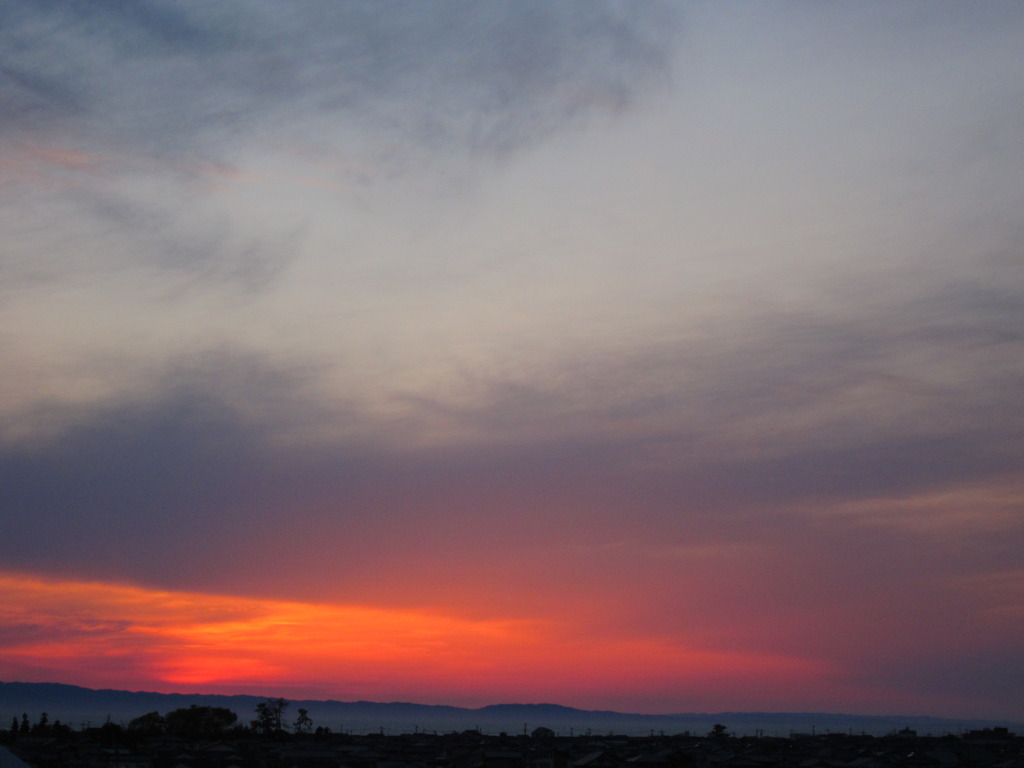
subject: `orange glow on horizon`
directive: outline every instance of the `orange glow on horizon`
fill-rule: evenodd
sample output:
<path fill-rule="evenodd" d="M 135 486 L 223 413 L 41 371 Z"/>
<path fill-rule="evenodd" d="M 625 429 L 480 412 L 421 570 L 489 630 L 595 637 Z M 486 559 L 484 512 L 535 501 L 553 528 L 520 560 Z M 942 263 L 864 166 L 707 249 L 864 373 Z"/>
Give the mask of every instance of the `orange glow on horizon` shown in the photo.
<path fill-rule="evenodd" d="M 131 586 L 0 573 L 0 618 L 9 632 L 0 647 L 0 664 L 18 677 L 103 687 L 148 688 L 169 692 L 184 686 L 236 692 L 288 688 L 330 691 L 332 697 L 447 699 L 448 703 L 489 702 L 505 699 L 556 700 L 683 685 L 710 688 L 765 683 L 799 686 L 831 672 L 819 661 L 752 653 L 722 652 L 690 647 L 671 638 L 598 635 L 574 624 L 546 619 L 475 619 L 433 612 L 370 606 L 308 603 L 157 590 Z"/>

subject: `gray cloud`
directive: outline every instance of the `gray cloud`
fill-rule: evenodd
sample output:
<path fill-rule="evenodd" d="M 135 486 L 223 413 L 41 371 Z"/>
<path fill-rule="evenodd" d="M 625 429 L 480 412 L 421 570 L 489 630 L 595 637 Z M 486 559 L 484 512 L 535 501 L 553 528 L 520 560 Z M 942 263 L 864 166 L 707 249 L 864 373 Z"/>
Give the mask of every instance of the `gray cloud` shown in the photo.
<path fill-rule="evenodd" d="M 560 439 L 606 446 L 605 460 L 639 475 L 665 473 L 677 490 L 684 485 L 755 501 L 910 493 L 924 487 L 981 480 L 1015 470 L 1021 433 L 1015 415 L 1022 385 L 1019 301 L 1013 283 L 954 293 L 945 286 L 918 300 L 851 314 L 756 313 L 702 339 L 645 344 L 610 357 L 601 351 L 569 351 L 545 377 L 473 382 L 485 395 L 477 406 L 423 402 L 420 406 L 478 434 L 529 442 Z"/>
<path fill-rule="evenodd" d="M 1002 643 L 985 642 L 976 632 L 971 641 L 972 651 L 966 653 L 961 649 L 942 655 L 922 654 L 879 666 L 863 677 L 866 681 L 891 694 L 896 691 L 911 691 L 923 697 L 946 697 L 951 704 L 949 708 L 962 716 L 979 718 L 998 717 L 1001 712 L 1013 712 L 1024 675 L 1024 669 L 1016 643 L 1003 639 Z"/>
<path fill-rule="evenodd" d="M 43 156 L 31 172 L 47 175 L 43 190 L 12 190 L 10 231 L 13 235 L 5 260 L 6 288 L 97 268 L 104 259 L 112 266 L 153 264 L 194 281 L 211 279 L 248 290 L 265 288 L 288 263 L 304 225 L 301 220 L 269 232 L 248 221 L 242 230 L 226 210 L 210 209 L 199 188 L 211 180 L 198 166 L 230 170 L 234 152 L 298 142 L 306 153 L 321 157 L 338 153 L 359 161 L 328 164 L 324 172 L 356 186 L 423 168 L 424 157 L 504 153 L 530 145 L 593 114 L 617 112 L 667 77 L 676 13 L 667 5 L 431 2 L 258 3 L 202 5 L 180 2 L 31 3 L 14 0 L 0 5 L 0 122 L 8 141 L 93 153 L 96 168 L 55 170 Z M 25 259 L 20 253 L 48 235 L 56 211 L 70 218 L 78 237 L 72 262 L 66 248 L 36 247 L 45 256 Z M 131 188 L 159 186 L 161 200 Z"/>
<path fill-rule="evenodd" d="M 762 509 L 893 496 L 984 482 L 1015 471 L 1019 463 L 1020 336 L 1020 300 L 1010 281 L 957 288 L 944 284 L 908 301 L 857 314 L 817 315 L 754 314 L 703 339 L 645 344 L 633 351 L 577 350 L 542 377 L 475 379 L 473 404 L 408 397 L 405 420 L 375 419 L 353 403 L 336 407 L 318 403 L 306 389 L 324 370 L 212 352 L 187 361 L 172 361 L 158 391 L 63 414 L 59 440 L 33 449 L 7 446 L 5 507 L 17 521 L 7 538 L 11 557 L 93 561 L 85 541 L 148 541 L 138 567 L 155 567 L 157 551 L 181 552 L 199 527 L 226 542 L 246 529 L 267 530 L 278 524 L 340 532 L 384 508 L 399 519 L 420 509 L 444 510 L 452 525 L 514 488 L 508 511 L 528 519 L 555 500 L 557 509 L 590 509 L 589 526 L 615 528 L 617 509 L 626 509 L 659 531 L 694 525 L 705 535 L 715 535 L 713 521 L 724 516 L 738 522 L 724 533 L 744 539 L 785 522 Z M 433 449 L 409 447 L 437 419 L 465 438 Z M 52 546 L 39 544 L 40 524 L 57 516 L 63 539 Z M 313 426 L 355 426 L 348 436 L 311 441 Z M 276 519 L 273 509 L 286 510 L 293 524 Z"/>
<path fill-rule="evenodd" d="M 239 522 L 229 513 L 221 516 L 221 507 L 238 510 L 262 492 L 273 414 L 287 409 L 295 420 L 297 373 L 283 374 L 257 359 L 234 355 L 210 356 L 194 361 L 179 361 L 167 371 L 161 388 L 143 398 L 83 407 L 52 405 L 53 414 L 40 407 L 35 421 L 62 425 L 50 440 L 5 445 L 1 459 L 5 490 L 2 501 L 4 515 L 13 522 L 5 546 L 13 561 L 28 564 L 38 560 L 56 564 L 86 561 L 90 550 L 106 552 L 104 560 L 138 564 L 162 552 L 179 554 L 191 544 L 201 548 L 206 528 L 222 533 Z"/>
<path fill-rule="evenodd" d="M 177 273 L 188 277 L 188 284 L 180 285 L 178 291 L 202 281 L 233 284 L 248 292 L 257 291 L 268 286 L 291 262 L 297 250 L 298 232 L 244 232 L 226 216 L 219 216 L 204 209 L 203 201 L 180 201 L 178 205 L 135 201 L 123 196 L 102 194 L 78 196 L 88 218 L 95 221 L 119 246 L 115 250 L 121 257 L 117 266 L 153 264 L 172 274 Z M 175 292 L 174 283 L 168 283 L 168 293 Z"/>
<path fill-rule="evenodd" d="M 186 3 L 6 3 L 2 11 L 3 49 L 1 94 L 14 127 L 63 131 L 69 121 L 101 142 L 122 141 L 151 152 L 181 151 L 204 152 L 235 135 L 299 128 L 310 115 L 331 114 L 391 136 L 436 147 L 499 151 L 530 143 L 584 112 L 619 108 L 668 70 L 674 12 L 666 5 L 503 3 L 324 3 L 197 6 Z"/>
<path fill-rule="evenodd" d="M 361 560 L 367 536 L 383 526 L 393 547 L 431 521 L 432 536 L 454 536 L 461 530 L 500 532 L 506 543 L 542 523 L 557 538 L 579 526 L 598 535 L 676 536 L 685 531 L 691 541 L 756 540 L 769 532 L 801 525 L 785 508 L 815 502 L 824 506 L 853 499 L 891 497 L 979 482 L 1016 470 L 1012 424 L 1000 439 L 998 424 L 915 437 L 883 430 L 868 440 L 811 432 L 776 442 L 768 454 L 753 458 L 710 443 L 707 434 L 689 432 L 685 422 L 669 429 L 613 439 L 603 435 L 608 423 L 588 413 L 586 431 L 562 430 L 570 417 L 549 401 L 526 417 L 549 428 L 509 440 L 478 440 L 430 450 L 405 447 L 396 425 L 372 424 L 357 409 L 327 412 L 304 395 L 304 379 L 261 360 L 210 356 L 181 365 L 160 390 L 132 403 L 103 405 L 62 417 L 67 425 L 54 441 L 33 446 L 9 445 L 2 456 L 4 518 L 10 520 L 2 545 L 7 561 L 27 567 L 110 569 L 116 576 L 193 583 L 241 552 L 287 561 L 319 542 L 337 541 L 347 563 L 324 563 L 324 579 Z M 338 420 L 366 424 L 357 437 L 309 442 L 304 434 L 312 424 Z M 523 414 L 523 401 L 492 401 L 486 422 L 498 433 Z M 672 424 L 672 402 L 657 404 L 666 424 Z M 758 401 L 766 408 L 781 395 L 770 388 Z M 196 566 L 182 574 L 183 556 Z M 497 508 L 507 525 L 494 522 Z M 654 449 L 659 461 L 645 461 Z"/>

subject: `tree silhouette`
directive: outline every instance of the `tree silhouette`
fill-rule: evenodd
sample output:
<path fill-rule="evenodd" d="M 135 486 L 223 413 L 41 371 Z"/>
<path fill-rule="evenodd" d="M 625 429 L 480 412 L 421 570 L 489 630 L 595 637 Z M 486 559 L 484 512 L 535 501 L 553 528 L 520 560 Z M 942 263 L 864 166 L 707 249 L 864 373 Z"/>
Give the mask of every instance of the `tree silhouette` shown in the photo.
<path fill-rule="evenodd" d="M 36 735 L 48 735 L 50 728 L 49 726 L 48 713 L 43 711 L 37 723 L 32 727 L 31 732 Z"/>
<path fill-rule="evenodd" d="M 267 700 L 256 705 L 256 718 L 252 723 L 253 729 L 259 733 L 268 735 L 282 731 L 283 714 L 288 705 L 287 701 L 281 698 Z"/>
<path fill-rule="evenodd" d="M 304 708 L 298 708 L 298 716 L 294 723 L 294 727 L 295 733 L 300 734 L 307 733 L 312 730 L 313 723 L 312 719 L 308 716 L 308 711 Z"/>

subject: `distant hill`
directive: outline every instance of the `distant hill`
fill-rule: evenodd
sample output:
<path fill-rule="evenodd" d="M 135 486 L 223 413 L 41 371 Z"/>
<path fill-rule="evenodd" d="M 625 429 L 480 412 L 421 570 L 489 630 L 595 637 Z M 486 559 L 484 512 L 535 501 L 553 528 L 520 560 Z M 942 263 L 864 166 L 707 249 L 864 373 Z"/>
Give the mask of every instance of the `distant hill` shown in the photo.
<path fill-rule="evenodd" d="M 352 733 L 433 731 L 440 732 L 479 730 L 484 733 L 517 733 L 543 726 L 562 734 L 609 733 L 628 735 L 707 733 L 715 723 L 723 723 L 733 735 L 788 736 L 793 733 L 851 732 L 882 735 L 908 726 L 922 735 L 956 734 L 965 730 L 1001 726 L 1024 735 L 1024 724 L 999 720 L 965 720 L 912 716 L 873 716 L 813 713 L 728 712 L 645 715 L 605 711 L 589 711 L 553 704 L 497 704 L 476 709 L 400 702 L 389 703 L 306 700 L 290 700 L 286 716 L 291 720 L 299 707 L 307 709 L 314 724 Z M 169 694 L 91 689 L 64 684 L 0 682 L 0 729 L 25 712 L 33 722 L 45 711 L 51 722 L 57 719 L 76 728 L 89 724 L 98 726 L 108 719 L 121 725 L 140 715 L 154 711 L 164 713 L 193 704 L 226 707 L 237 713 L 243 724 L 253 718 L 256 705 L 267 698 L 243 695 Z"/>

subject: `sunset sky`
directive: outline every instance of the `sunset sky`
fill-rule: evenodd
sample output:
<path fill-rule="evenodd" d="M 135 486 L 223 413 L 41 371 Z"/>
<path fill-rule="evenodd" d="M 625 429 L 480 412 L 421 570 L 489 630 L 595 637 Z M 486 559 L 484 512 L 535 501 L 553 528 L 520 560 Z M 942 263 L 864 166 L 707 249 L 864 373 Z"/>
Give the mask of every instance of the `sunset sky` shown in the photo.
<path fill-rule="evenodd" d="M 1024 719 L 1024 2 L 1012 2 L 452 2 L 0 0 L 0 679 L 142 690 L 455 704 L 538 702 L 646 713 L 772 710 Z"/>

